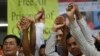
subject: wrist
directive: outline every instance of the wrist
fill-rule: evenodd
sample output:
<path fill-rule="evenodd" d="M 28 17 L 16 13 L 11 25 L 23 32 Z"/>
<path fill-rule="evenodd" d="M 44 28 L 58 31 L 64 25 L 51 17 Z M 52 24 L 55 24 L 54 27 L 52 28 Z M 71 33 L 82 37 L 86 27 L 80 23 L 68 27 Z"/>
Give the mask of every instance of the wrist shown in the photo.
<path fill-rule="evenodd" d="M 77 10 L 75 13 L 78 20 L 82 18 L 82 17 L 81 13 Z"/>
<path fill-rule="evenodd" d="M 28 29 L 26 29 L 21 32 L 25 33 L 23 32 L 28 32 Z"/>
<path fill-rule="evenodd" d="M 74 15 L 69 17 L 69 21 L 74 21 L 75 19 L 74 20 Z"/>
<path fill-rule="evenodd" d="M 52 32 L 56 32 L 57 30 L 58 29 L 52 28 Z"/>

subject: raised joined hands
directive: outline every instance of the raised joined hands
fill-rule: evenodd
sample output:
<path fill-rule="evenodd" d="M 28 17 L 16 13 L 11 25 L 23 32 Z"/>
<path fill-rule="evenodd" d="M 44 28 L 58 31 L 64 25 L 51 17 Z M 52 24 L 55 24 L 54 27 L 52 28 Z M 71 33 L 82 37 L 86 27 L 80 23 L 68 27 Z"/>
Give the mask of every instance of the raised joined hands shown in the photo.
<path fill-rule="evenodd" d="M 22 19 L 18 22 L 17 26 L 20 31 L 28 30 L 30 26 L 34 21 L 29 18 L 31 17 L 22 17 Z"/>

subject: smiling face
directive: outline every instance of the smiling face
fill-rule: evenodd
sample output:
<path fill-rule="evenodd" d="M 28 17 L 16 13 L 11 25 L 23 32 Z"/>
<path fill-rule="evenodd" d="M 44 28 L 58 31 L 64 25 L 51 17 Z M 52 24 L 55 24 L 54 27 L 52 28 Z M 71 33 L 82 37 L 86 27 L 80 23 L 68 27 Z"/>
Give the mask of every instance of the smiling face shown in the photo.
<path fill-rule="evenodd" d="M 71 38 L 67 39 L 66 44 L 67 42 L 67 48 L 70 53 L 74 56 L 78 56 L 83 54 L 82 53 L 79 47 L 76 43 L 74 38 L 73 37 L 69 37 Z"/>
<path fill-rule="evenodd" d="M 18 46 L 16 41 L 15 38 L 8 38 L 4 41 L 3 46 L 3 52 L 5 56 L 14 55 L 16 55 L 17 49 L 18 51 Z"/>

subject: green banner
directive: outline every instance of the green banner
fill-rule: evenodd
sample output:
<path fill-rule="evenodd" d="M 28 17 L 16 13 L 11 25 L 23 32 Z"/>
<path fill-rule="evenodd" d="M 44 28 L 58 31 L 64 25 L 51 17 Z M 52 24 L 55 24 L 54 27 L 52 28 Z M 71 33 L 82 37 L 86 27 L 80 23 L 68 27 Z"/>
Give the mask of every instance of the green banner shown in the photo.
<path fill-rule="evenodd" d="M 17 37 L 21 36 L 18 34 L 20 33 L 18 29 L 17 30 L 17 26 L 16 26 L 18 21 L 20 20 L 22 16 L 26 16 L 35 17 L 33 16 L 37 13 L 38 9 L 39 11 L 41 7 L 43 7 L 45 11 L 46 15 L 46 23 L 45 24 L 46 28 L 44 32 L 45 39 L 47 39 L 47 38 L 49 34 L 54 20 L 58 14 L 58 0 L 7 0 L 8 4 L 7 2 L 8 6 L 7 4 L 8 8 L 7 6 L 7 10 L 8 14 L 7 12 L 8 26 L 8 34 L 13 34 L 19 36 Z"/>

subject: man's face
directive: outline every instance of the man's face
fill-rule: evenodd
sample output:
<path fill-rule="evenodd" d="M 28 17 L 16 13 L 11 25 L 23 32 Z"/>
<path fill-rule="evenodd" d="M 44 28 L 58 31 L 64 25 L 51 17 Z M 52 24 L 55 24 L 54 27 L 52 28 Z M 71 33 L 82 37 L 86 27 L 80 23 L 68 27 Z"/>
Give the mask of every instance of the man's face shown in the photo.
<path fill-rule="evenodd" d="M 57 33 L 57 37 L 56 38 L 57 44 L 60 44 L 63 36 L 63 32 L 60 30 L 58 30 Z"/>
<path fill-rule="evenodd" d="M 3 45 L 3 49 L 4 55 L 16 55 L 16 53 L 18 49 L 18 47 L 15 39 L 13 38 L 9 38 L 5 40 Z"/>
<path fill-rule="evenodd" d="M 79 47 L 76 43 L 74 38 L 72 37 L 68 39 L 67 38 L 66 44 L 67 42 L 67 48 L 70 53 L 75 56 L 80 55 L 82 55 L 82 53 Z"/>
<path fill-rule="evenodd" d="M 39 56 L 46 56 L 45 53 L 45 48 L 41 48 L 39 51 Z"/>

